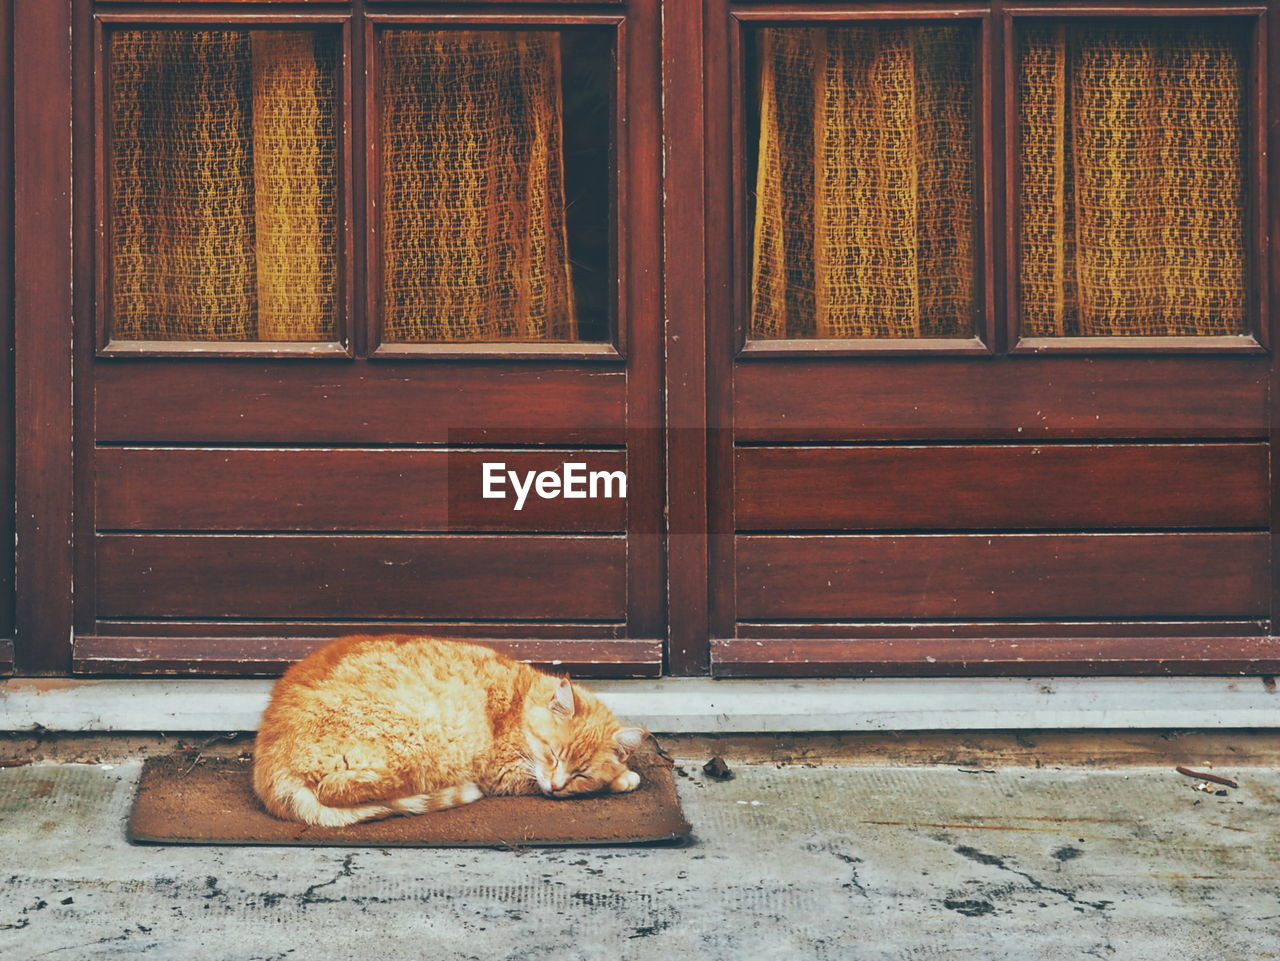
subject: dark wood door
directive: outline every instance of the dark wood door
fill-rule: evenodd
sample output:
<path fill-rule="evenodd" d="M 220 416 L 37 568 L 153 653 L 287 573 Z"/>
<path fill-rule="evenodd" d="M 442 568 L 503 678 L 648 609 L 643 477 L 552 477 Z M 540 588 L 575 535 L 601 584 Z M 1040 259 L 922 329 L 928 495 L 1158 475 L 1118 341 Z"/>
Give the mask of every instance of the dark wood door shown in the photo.
<path fill-rule="evenodd" d="M 71 649 L 56 614 L 30 614 L 31 669 L 88 673 L 274 673 L 328 637 L 358 631 L 433 632 L 481 638 L 527 659 L 592 675 L 654 675 L 663 669 L 658 278 L 657 16 L 648 3 L 499 11 L 484 4 L 441 7 L 355 1 L 313 8 L 189 3 L 127 9 L 112 3 L 42 4 L 21 14 L 19 36 L 46 58 L 22 84 L 33 105 L 42 88 L 71 103 L 73 141 L 60 140 L 58 112 L 24 118 L 59 163 L 28 174 L 75 231 L 74 455 L 75 553 L 51 560 L 75 584 Z M 556 474 L 517 508 L 508 472 Z M 565 466 L 601 478 L 582 498 L 563 498 Z M 31 360 L 56 371 L 61 348 L 49 332 Z M 62 472 L 72 450 L 47 437 L 43 455 Z M 495 474 L 505 499 L 484 496 L 487 470 Z M 36 230 L 57 237 L 58 217 Z M 45 284 L 46 306 L 64 292 Z M 43 387 L 52 406 L 63 388 Z"/>
<path fill-rule="evenodd" d="M 1269 222 L 1274 216 L 1264 164 L 1268 106 L 1263 8 L 1101 10 L 1077 3 L 1046 10 L 1000 3 L 907 11 L 838 5 L 717 5 L 710 27 L 711 151 L 735 176 L 711 195 L 709 228 L 712 271 L 726 293 L 713 304 L 711 459 L 712 672 L 722 676 L 1263 670 L 1273 664 L 1269 454 Z"/>
<path fill-rule="evenodd" d="M 1271 323 L 1276 205 L 1268 185 L 1276 99 L 1272 5 L 862 5 L 801 0 L 558 2 L 131 3 L 70 0 L 13 6 L 15 107 L 16 651 L 19 671 L 272 673 L 328 636 L 355 630 L 432 630 L 484 638 L 531 659 L 596 674 L 713 673 L 727 675 L 1272 669 Z M 629 479 L 627 501 L 483 498 L 484 470 L 562 471 L 566 462 Z"/>

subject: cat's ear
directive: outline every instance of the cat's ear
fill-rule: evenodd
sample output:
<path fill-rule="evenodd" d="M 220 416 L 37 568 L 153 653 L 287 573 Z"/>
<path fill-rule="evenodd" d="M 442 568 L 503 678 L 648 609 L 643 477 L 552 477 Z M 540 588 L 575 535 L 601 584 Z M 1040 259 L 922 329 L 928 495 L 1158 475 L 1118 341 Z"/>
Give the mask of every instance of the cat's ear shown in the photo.
<path fill-rule="evenodd" d="M 568 678 L 562 678 L 549 707 L 552 713 L 561 718 L 568 718 L 574 715 L 576 708 L 575 700 L 572 686 Z"/>
<path fill-rule="evenodd" d="M 648 732 L 641 728 L 635 727 L 623 728 L 616 732 L 613 738 L 614 749 L 620 759 L 625 759 L 640 746 L 648 735 Z"/>

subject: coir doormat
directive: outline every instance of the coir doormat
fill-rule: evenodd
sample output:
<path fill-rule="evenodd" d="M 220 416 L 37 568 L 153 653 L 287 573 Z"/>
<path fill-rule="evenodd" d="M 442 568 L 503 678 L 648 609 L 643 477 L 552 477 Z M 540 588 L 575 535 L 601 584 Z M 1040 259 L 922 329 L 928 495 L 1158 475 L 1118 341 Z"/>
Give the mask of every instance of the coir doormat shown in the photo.
<path fill-rule="evenodd" d="M 300 845 L 327 846 L 496 847 L 603 845 L 681 843 L 688 840 L 691 829 L 682 814 L 670 766 L 650 751 L 633 756 L 632 765 L 641 775 L 642 785 L 633 792 L 560 801 L 542 797 L 493 797 L 452 809 L 415 816 L 403 816 L 338 828 L 323 828 L 280 820 L 267 813 L 251 789 L 251 759 L 212 756 L 193 759 L 180 756 L 157 757 L 146 760 L 127 827 L 128 840 L 141 844 Z"/>

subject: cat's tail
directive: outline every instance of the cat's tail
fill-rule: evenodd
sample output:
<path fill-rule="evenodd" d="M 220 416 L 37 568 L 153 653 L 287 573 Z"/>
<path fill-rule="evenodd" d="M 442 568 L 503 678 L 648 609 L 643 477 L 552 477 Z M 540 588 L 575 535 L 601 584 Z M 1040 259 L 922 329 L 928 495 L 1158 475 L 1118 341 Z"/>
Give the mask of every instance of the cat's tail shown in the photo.
<path fill-rule="evenodd" d="M 323 827 L 340 827 L 402 814 L 421 814 L 460 806 L 480 799 L 484 794 L 473 781 L 422 794 L 345 806 L 326 804 L 315 791 L 300 780 L 282 779 L 261 795 L 268 809 L 278 817 Z M 335 786 L 322 783 L 318 786 L 325 795 L 335 790 Z"/>

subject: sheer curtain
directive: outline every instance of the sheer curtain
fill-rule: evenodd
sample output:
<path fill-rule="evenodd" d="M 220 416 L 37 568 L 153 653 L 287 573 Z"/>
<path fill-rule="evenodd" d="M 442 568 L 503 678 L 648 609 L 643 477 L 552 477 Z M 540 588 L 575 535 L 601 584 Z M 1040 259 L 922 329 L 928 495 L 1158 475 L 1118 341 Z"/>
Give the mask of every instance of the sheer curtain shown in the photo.
<path fill-rule="evenodd" d="M 971 331 L 974 301 L 974 157 L 972 32 L 960 26 L 867 26 L 832 28 L 773 28 L 760 30 L 760 122 L 755 217 L 751 333 L 756 338 L 964 337 Z"/>
<path fill-rule="evenodd" d="M 1243 212 L 1242 61 L 1233 36 L 1221 28 L 1201 25 L 1089 25 L 1082 28 L 1050 23 L 1021 33 L 1018 70 L 1021 207 L 1021 307 L 1023 332 L 1030 336 L 1099 335 L 1204 335 L 1240 333 L 1245 329 L 1246 292 Z"/>
<path fill-rule="evenodd" d="M 337 261 L 335 56 L 330 43 L 312 31 L 168 31 L 130 30 L 112 36 L 110 82 L 112 336 L 119 340 L 332 340 L 337 312 Z"/>

